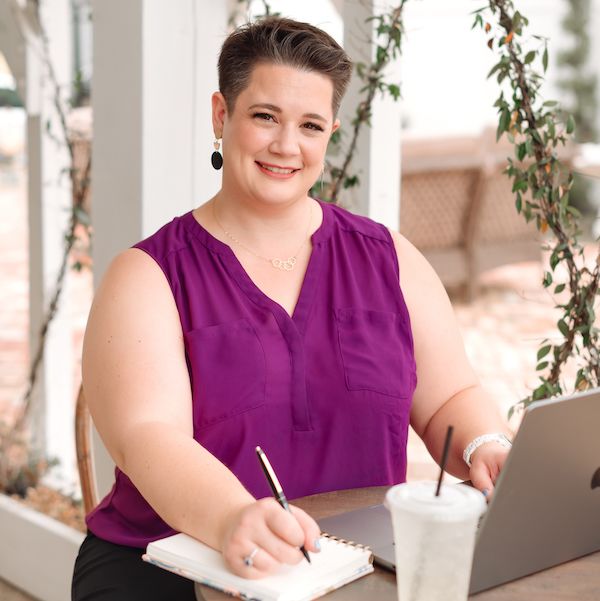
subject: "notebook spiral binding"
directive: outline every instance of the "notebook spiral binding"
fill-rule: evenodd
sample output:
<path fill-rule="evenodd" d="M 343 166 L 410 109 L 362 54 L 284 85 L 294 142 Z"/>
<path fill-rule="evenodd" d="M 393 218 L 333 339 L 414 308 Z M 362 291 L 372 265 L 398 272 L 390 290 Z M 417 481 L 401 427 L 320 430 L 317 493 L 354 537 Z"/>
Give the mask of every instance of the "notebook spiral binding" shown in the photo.
<path fill-rule="evenodd" d="M 372 552 L 371 547 L 349 540 L 338 537 L 322 531 L 321 536 L 322 536 L 339 543 L 348 545 L 354 548 Z"/>

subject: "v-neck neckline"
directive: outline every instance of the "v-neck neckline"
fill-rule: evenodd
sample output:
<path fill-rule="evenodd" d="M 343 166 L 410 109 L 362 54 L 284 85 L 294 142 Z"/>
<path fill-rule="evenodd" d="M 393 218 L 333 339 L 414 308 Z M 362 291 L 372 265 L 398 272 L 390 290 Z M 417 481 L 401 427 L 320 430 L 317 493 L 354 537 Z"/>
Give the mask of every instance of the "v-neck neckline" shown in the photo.
<path fill-rule="evenodd" d="M 312 247 L 311 252 L 297 300 L 291 316 L 283 306 L 265 293 L 252 279 L 239 260 L 230 246 L 217 238 L 206 229 L 195 217 L 192 210 L 182 217 L 190 224 L 192 233 L 210 250 L 219 254 L 227 271 L 240 287 L 253 302 L 270 310 L 280 319 L 291 320 L 299 329 L 303 331 L 311 309 L 318 282 L 318 278 L 322 264 L 322 244 L 329 236 L 331 232 L 331 208 L 324 202 L 316 199 L 321 208 L 323 216 L 322 223 L 310 237 Z"/>

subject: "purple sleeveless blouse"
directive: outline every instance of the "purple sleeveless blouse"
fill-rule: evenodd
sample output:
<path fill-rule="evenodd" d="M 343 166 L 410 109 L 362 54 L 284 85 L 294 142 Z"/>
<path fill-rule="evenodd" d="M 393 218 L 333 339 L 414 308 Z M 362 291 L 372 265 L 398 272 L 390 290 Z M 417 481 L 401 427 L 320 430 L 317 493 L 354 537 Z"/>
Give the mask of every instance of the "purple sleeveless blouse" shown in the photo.
<path fill-rule="evenodd" d="M 158 264 L 169 282 L 180 316 L 193 397 L 193 437 L 229 468 L 255 498 L 271 494 L 254 452 L 258 444 L 265 450 L 289 499 L 326 491 L 397 483 L 405 481 L 407 437 L 411 402 L 417 379 L 409 316 L 399 285 L 399 268 L 392 238 L 384 226 L 335 206 L 321 202 L 324 222 L 312 237 L 313 250 L 293 317 L 256 287 L 229 247 L 203 229 L 190 212 L 178 217 L 135 247 L 147 252 Z M 86 518 L 89 529 L 100 538 L 119 544 L 138 547 L 174 533 L 141 496 L 128 477 L 116 467 L 116 481 L 111 491 Z"/>

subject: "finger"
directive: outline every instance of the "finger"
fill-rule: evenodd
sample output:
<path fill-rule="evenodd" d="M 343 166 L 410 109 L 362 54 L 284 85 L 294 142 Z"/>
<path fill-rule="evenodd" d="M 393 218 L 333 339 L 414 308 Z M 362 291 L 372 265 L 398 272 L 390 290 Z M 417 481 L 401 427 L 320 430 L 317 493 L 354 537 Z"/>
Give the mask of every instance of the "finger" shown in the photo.
<path fill-rule="evenodd" d="M 490 473 L 485 463 L 481 462 L 474 462 L 471 467 L 470 472 L 470 478 L 474 487 L 481 491 L 489 502 L 493 494 L 494 486 Z"/>
<path fill-rule="evenodd" d="M 315 520 L 311 516 L 301 509 L 294 506 L 289 506 L 294 516 L 297 520 L 304 533 L 304 545 L 306 549 L 315 552 L 320 552 L 320 542 L 321 532 L 319 527 Z"/>
<path fill-rule="evenodd" d="M 235 574 L 245 578 L 257 579 L 276 572 L 279 568 L 282 565 L 264 549 L 257 545 L 251 546 L 250 541 L 246 541 L 244 545 L 233 545 L 223 552 L 223 557 L 227 565 Z M 252 553 L 254 549 L 257 549 L 249 565 L 245 561 Z"/>
<path fill-rule="evenodd" d="M 299 563 L 304 557 L 299 549 L 299 546 L 295 546 L 278 537 L 271 532 L 267 531 L 262 535 L 257 537 L 257 542 L 260 546 L 263 549 L 275 559 L 278 563 L 282 563 L 292 565 Z"/>
<path fill-rule="evenodd" d="M 252 559 L 252 565 L 248 566 L 244 560 L 248 556 L 242 556 L 241 561 L 244 572 L 241 574 L 245 577 L 254 579 L 263 577 L 269 574 L 275 573 L 281 566 L 281 562 L 272 556 L 268 551 L 261 547 L 260 546 Z"/>
<path fill-rule="evenodd" d="M 304 544 L 305 536 L 304 530 L 296 515 L 290 511 L 285 510 L 280 505 L 276 504 L 272 507 L 270 506 L 265 516 L 265 521 L 269 529 L 278 537 L 290 545 L 296 547 L 298 547 Z"/>

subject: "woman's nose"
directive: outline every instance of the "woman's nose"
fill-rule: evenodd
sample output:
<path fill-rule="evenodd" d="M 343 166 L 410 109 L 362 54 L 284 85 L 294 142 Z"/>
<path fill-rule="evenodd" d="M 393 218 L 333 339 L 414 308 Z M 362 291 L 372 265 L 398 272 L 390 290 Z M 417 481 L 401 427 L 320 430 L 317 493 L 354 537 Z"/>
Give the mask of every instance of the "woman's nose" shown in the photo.
<path fill-rule="evenodd" d="M 286 156 L 291 156 L 299 154 L 299 146 L 298 133 L 295 127 L 292 126 L 288 127 L 279 127 L 271 144 L 271 149 L 274 153 Z"/>

